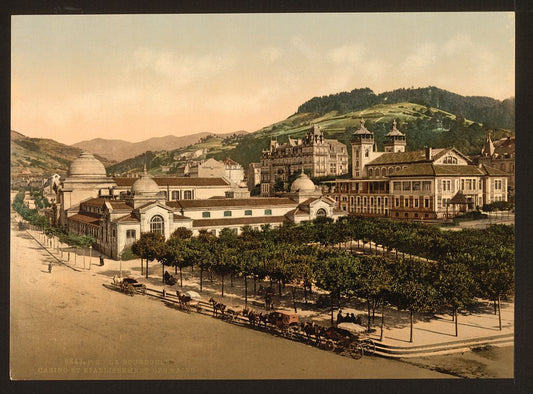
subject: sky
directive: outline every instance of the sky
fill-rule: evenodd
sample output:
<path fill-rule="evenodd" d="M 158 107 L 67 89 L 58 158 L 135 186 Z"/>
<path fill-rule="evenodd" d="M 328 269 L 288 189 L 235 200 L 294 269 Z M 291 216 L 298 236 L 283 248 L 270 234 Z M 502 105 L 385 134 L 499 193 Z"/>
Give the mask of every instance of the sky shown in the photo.
<path fill-rule="evenodd" d="M 252 132 L 293 115 L 300 105 L 314 97 L 368 87 L 376 93 L 402 88 L 434 86 L 466 96 L 487 96 L 501 100 L 514 96 L 515 40 L 514 12 L 460 13 L 383 13 L 132 15 L 24 15 L 11 16 L 11 129 L 30 137 L 49 138 L 67 144 L 95 138 L 119 139 L 136 142 L 152 137 L 171 135 L 181 136 L 199 132 L 227 133 L 242 130 Z"/>

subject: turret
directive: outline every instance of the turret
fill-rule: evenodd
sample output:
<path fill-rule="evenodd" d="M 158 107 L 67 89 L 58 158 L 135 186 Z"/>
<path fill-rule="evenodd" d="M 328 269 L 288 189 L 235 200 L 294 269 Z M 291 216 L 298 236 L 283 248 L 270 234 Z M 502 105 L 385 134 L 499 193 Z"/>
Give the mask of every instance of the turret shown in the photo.
<path fill-rule="evenodd" d="M 364 176 L 363 171 L 366 164 L 372 160 L 372 153 L 374 149 L 374 134 L 366 128 L 364 119 L 361 119 L 360 128 L 354 132 L 351 143 L 352 147 L 352 178 L 359 178 Z"/>
<path fill-rule="evenodd" d="M 395 119 L 393 125 L 391 129 L 385 136 L 385 140 L 384 144 L 385 152 L 389 152 L 393 153 L 400 152 L 405 152 L 406 142 L 406 136 L 396 128 L 397 124 Z"/>

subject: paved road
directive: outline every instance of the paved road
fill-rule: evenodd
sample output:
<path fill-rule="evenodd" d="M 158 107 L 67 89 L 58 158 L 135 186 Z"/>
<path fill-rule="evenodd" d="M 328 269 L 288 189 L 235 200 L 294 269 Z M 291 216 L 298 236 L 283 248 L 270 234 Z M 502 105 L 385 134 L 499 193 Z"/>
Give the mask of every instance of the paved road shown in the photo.
<path fill-rule="evenodd" d="M 154 298 L 138 296 L 130 297 L 103 287 L 110 279 L 90 271 L 76 272 L 63 266 L 54 266 L 51 275 L 46 268 L 51 258 L 26 232 L 11 231 L 11 311 L 10 370 L 13 379 L 182 379 L 253 379 L 290 378 L 294 379 L 353 378 L 447 378 L 451 376 L 396 361 L 369 357 L 358 360 L 338 356 L 310 346 L 223 322 L 213 318 L 193 313 L 189 314 L 170 309 Z"/>

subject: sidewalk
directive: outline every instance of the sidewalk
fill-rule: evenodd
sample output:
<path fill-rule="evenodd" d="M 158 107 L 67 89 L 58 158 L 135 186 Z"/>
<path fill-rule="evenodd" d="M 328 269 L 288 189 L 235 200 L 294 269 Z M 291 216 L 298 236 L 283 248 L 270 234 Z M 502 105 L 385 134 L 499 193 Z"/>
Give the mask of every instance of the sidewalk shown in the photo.
<path fill-rule="evenodd" d="M 513 301 L 501 303 L 502 331 L 499 330 L 498 315 L 494 313 L 492 304 L 487 301 L 480 301 L 473 312 L 458 312 L 458 337 L 455 336 L 455 326 L 450 315 L 437 315 L 433 316 L 414 314 L 413 343 L 409 342 L 410 328 L 408 311 L 399 311 L 390 307 L 385 309 L 383 341 L 379 341 L 380 336 L 381 308 L 377 309 L 371 327 L 374 331 L 369 335 L 376 343 L 377 353 L 389 357 L 415 356 L 429 353 L 433 354 L 460 351 L 485 344 L 504 345 L 514 344 L 514 305 Z M 123 277 L 131 275 L 149 288 L 159 291 L 165 289 L 168 294 L 175 294 L 177 289 L 198 291 L 205 302 L 212 297 L 235 310 L 241 310 L 245 307 L 244 296 L 244 279 L 235 277 L 233 287 L 229 275 L 225 279 L 224 298 L 220 294 L 221 285 L 219 278 L 214 275 L 212 283 L 208 272 L 203 273 L 203 289 L 200 293 L 199 272 L 197 267 L 192 274 L 190 266 L 183 271 L 183 288 L 180 287 L 179 274 L 175 275 L 173 267 L 164 267 L 167 271 L 176 277 L 177 283 L 171 287 L 162 283 L 162 265 L 156 261 L 149 262 L 149 279 L 142 275 L 140 259 L 125 261 L 105 260 L 104 266 L 99 265 L 100 253 L 96 251 L 91 258 L 85 256 L 85 268 L 81 252 L 75 257 L 72 251 L 70 255 L 70 261 L 66 261 L 68 255 L 63 251 L 63 259 L 56 248 L 47 247 L 51 253 L 70 267 L 75 267 L 82 274 L 101 275 L 103 283 L 109 283 L 114 275 Z M 317 308 L 314 303 L 320 294 L 326 294 L 315 288 L 313 294 L 308 296 L 309 304 L 305 304 L 302 291 L 298 289 L 297 300 L 299 321 L 312 321 L 327 327 L 331 324 L 330 308 Z M 278 295 L 278 286 L 274 283 L 276 308 L 294 311 L 291 295 L 290 286 L 283 289 L 281 299 Z M 350 313 L 364 316 L 362 324 L 366 326 L 367 313 L 366 304 L 354 301 L 342 307 L 343 314 Z M 248 279 L 248 306 L 261 312 L 263 303 L 262 295 L 253 296 L 253 281 Z M 31 235 L 42 243 L 42 234 L 33 230 L 27 230 Z M 262 281 L 263 287 L 269 287 L 269 281 Z"/>

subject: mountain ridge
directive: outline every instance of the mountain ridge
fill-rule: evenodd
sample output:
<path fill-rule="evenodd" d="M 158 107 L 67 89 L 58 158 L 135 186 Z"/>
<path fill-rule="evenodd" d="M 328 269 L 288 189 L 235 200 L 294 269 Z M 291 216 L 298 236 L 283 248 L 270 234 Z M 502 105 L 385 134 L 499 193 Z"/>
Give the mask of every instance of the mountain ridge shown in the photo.
<path fill-rule="evenodd" d="M 154 137 L 138 142 L 131 142 L 119 139 L 107 139 L 99 137 L 94 139 L 81 141 L 71 145 L 72 146 L 93 153 L 98 152 L 99 155 L 118 162 L 126 160 L 147 151 L 156 151 L 177 149 L 198 142 L 200 139 L 215 133 L 203 132 L 181 136 L 177 136 L 170 134 L 163 136 Z M 233 133 L 218 134 L 221 136 L 246 133 L 245 131 L 237 131 Z"/>

